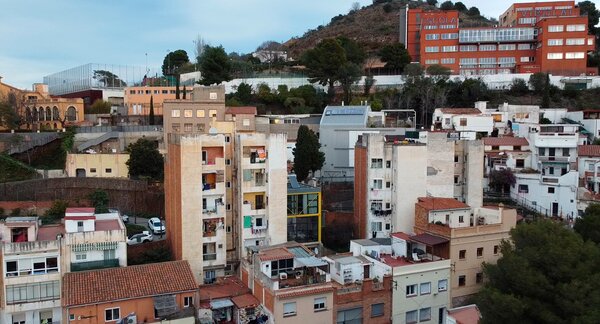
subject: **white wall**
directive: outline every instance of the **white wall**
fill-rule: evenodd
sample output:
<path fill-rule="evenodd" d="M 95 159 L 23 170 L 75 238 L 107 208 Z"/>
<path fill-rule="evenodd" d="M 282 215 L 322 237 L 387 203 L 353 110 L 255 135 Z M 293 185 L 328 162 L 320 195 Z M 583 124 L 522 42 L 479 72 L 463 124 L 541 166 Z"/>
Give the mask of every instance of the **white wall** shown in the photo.
<path fill-rule="evenodd" d="M 527 204 L 531 207 L 536 208 L 542 207 L 542 214 L 547 212 L 550 216 L 552 209 L 552 203 L 558 203 L 558 216 L 562 215 L 566 217 L 570 215 L 577 216 L 577 198 L 578 172 L 572 171 L 562 176 L 558 177 L 558 184 L 552 184 L 541 182 L 540 174 L 515 174 L 516 180 L 515 186 L 511 188 L 511 196 L 515 199 Z M 518 193 L 519 185 L 528 185 L 528 193 Z M 549 186 L 555 189 L 555 193 L 548 193 Z"/>

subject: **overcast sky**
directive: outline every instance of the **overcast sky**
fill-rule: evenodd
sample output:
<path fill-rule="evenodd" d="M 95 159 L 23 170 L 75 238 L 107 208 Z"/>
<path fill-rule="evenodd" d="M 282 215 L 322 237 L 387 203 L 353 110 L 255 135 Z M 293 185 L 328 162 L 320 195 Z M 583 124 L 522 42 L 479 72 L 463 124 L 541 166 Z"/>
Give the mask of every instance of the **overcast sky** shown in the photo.
<path fill-rule="evenodd" d="M 268 40 L 285 41 L 294 36 L 300 36 L 307 30 L 329 22 L 332 17 L 349 11 L 354 1 L 367 6 L 372 0 L 295 0 L 142 0 L 109 0 L 95 1 L 55 0 L 49 1 L 35 0 L 9 0 L 4 2 L 0 11 L 0 75 L 6 83 L 22 88 L 30 88 L 32 83 L 41 82 L 43 76 L 69 68 L 88 63 L 107 63 L 112 64 L 146 66 L 146 52 L 150 68 L 159 68 L 168 50 L 183 49 L 193 56 L 194 41 L 199 34 L 212 45 L 223 45 L 227 52 L 237 51 L 243 53 L 251 52 L 262 42 Z M 466 7 L 477 6 L 483 15 L 496 17 L 511 5 L 512 1 L 487 1 L 463 0 Z"/>

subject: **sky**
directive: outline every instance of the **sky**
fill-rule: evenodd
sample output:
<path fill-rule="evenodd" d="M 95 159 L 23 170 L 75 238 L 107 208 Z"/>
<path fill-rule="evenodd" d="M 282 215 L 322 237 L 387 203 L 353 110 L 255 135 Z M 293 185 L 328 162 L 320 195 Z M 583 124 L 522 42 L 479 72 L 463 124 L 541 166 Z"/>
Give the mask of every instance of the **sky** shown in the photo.
<path fill-rule="evenodd" d="M 194 41 L 199 35 L 212 46 L 221 45 L 229 52 L 250 53 L 264 41 L 271 40 L 283 42 L 318 26 L 327 24 L 333 16 L 347 13 L 356 1 L 362 6 L 371 4 L 372 0 L 165 0 L 107 0 L 97 1 L 55 0 L 51 1 L 35 0 L 7 0 L 2 6 L 0 13 L 0 75 L 5 83 L 21 88 L 30 88 L 33 83 L 42 82 L 44 76 L 73 67 L 89 63 L 103 63 L 146 67 L 159 69 L 168 50 L 185 49 L 193 61 Z M 523 0 L 511 1 L 496 1 L 462 0 L 467 7 L 477 6 L 483 15 L 497 17 L 514 2 L 528 2 Z"/>

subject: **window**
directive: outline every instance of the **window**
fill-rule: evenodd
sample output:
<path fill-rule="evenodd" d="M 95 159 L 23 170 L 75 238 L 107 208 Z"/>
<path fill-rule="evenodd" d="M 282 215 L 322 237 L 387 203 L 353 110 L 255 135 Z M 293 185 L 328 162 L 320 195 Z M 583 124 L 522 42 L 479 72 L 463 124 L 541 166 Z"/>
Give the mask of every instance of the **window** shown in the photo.
<path fill-rule="evenodd" d="M 215 282 L 216 280 L 216 274 L 215 270 L 208 270 L 204 271 L 204 279 L 203 277 L 204 284 L 211 284 Z"/>
<path fill-rule="evenodd" d="M 250 126 L 250 120 L 246 118 L 244 119 L 243 120 L 243 126 Z"/>
<path fill-rule="evenodd" d="M 460 51 L 463 52 L 473 52 L 477 51 L 477 46 L 475 45 L 461 45 L 460 47 Z"/>
<path fill-rule="evenodd" d="M 565 58 L 568 59 L 584 59 L 585 57 L 585 53 L 583 52 L 569 52 L 565 53 Z"/>
<path fill-rule="evenodd" d="M 447 279 L 443 279 L 438 281 L 438 292 L 447 291 L 448 285 Z"/>
<path fill-rule="evenodd" d="M 205 124 L 196 124 L 197 131 L 202 132 L 204 132 L 205 128 Z"/>
<path fill-rule="evenodd" d="M 283 259 L 281 260 L 271 261 L 271 276 L 276 276 L 280 273 L 286 272 L 292 270 L 293 268 L 293 259 Z"/>
<path fill-rule="evenodd" d="M 477 257 L 483 257 L 483 252 L 484 248 L 483 247 L 479 247 L 478 249 L 477 247 Z"/>
<path fill-rule="evenodd" d="M 566 31 L 585 31 L 585 25 L 583 24 L 577 24 L 575 25 L 567 25 L 566 27 Z"/>
<path fill-rule="evenodd" d="M 524 168 L 525 160 L 523 159 L 516 159 L 516 167 L 519 168 Z M 516 151 L 516 148 L 515 149 Z"/>
<path fill-rule="evenodd" d="M 295 316 L 296 314 L 296 302 L 291 302 L 289 303 L 284 303 L 283 308 L 283 316 L 286 317 L 291 316 Z"/>
<path fill-rule="evenodd" d="M 7 304 L 13 304 L 26 302 L 60 299 L 60 285 L 58 280 L 54 281 L 50 281 L 26 284 L 6 285 L 6 295 L 5 300 Z"/>
<path fill-rule="evenodd" d="M 488 44 L 484 45 L 480 45 L 479 47 L 479 51 L 495 51 L 496 49 L 496 45 L 491 45 Z"/>
<path fill-rule="evenodd" d="M 376 189 L 382 189 L 383 185 L 383 180 L 381 179 L 374 179 L 373 182 L 373 187 L 371 188 Z"/>
<path fill-rule="evenodd" d="M 418 322 L 418 311 L 416 310 L 412 311 L 410 311 L 406 312 L 406 314 L 405 323 L 409 324 Z"/>
<path fill-rule="evenodd" d="M 460 64 L 463 65 L 477 65 L 477 59 L 475 58 L 461 58 L 460 60 Z"/>
<path fill-rule="evenodd" d="M 524 184 L 519 184 L 518 188 L 518 192 L 521 193 L 528 193 L 528 185 Z"/>
<path fill-rule="evenodd" d="M 462 216 L 459 216 L 459 223 L 464 223 L 464 216 L 460 215 Z"/>
<path fill-rule="evenodd" d="M 458 46 L 443 46 L 442 49 L 443 52 L 457 52 L 458 50 Z"/>
<path fill-rule="evenodd" d="M 108 308 L 110 309 L 105 309 L 105 321 L 115 321 L 119 319 L 120 319 L 120 308 Z"/>
<path fill-rule="evenodd" d="M 69 314 L 69 320 L 73 320 L 71 321 L 75 320 L 75 314 Z"/>
<path fill-rule="evenodd" d="M 225 142 L 228 143 L 230 142 L 230 136 L 225 136 Z"/>
<path fill-rule="evenodd" d="M 458 33 L 443 33 L 445 34 L 441 34 L 441 38 L 444 39 L 458 39 Z"/>
<path fill-rule="evenodd" d="M 383 159 L 371 159 L 371 168 L 382 168 L 383 163 Z"/>
<path fill-rule="evenodd" d="M 85 253 L 77 253 L 76 255 L 75 253 L 76 261 L 82 261 L 87 259 L 87 254 Z"/>
<path fill-rule="evenodd" d="M 320 297 L 314 299 L 314 311 L 317 311 L 326 310 L 326 297 Z"/>
<path fill-rule="evenodd" d="M 199 109 L 200 110 L 196 110 L 196 117 L 199 118 L 204 118 L 205 116 L 205 110 Z"/>
<path fill-rule="evenodd" d="M 382 231 L 382 223 L 380 222 L 372 222 L 371 225 L 371 230 L 374 232 L 378 231 Z"/>
<path fill-rule="evenodd" d="M 204 243 L 203 246 L 203 260 L 205 261 L 216 260 L 217 256 L 216 251 L 216 243 Z"/>
<path fill-rule="evenodd" d="M 176 109 L 175 109 L 171 111 L 171 117 L 177 118 L 180 117 L 180 110 Z"/>
<path fill-rule="evenodd" d="M 191 296 L 187 296 L 185 297 L 184 298 L 184 307 L 187 307 L 185 308 L 192 306 L 193 302 L 193 297 Z"/>
<path fill-rule="evenodd" d="M 550 194 L 554 194 L 555 192 L 555 188 L 553 187 L 548 187 L 547 193 L 548 192 Z"/>
<path fill-rule="evenodd" d="M 218 97 L 216 92 L 210 92 L 209 95 L 209 99 L 212 100 L 217 100 Z"/>
<path fill-rule="evenodd" d="M 517 48 L 519 49 L 517 50 L 528 50 L 533 49 L 531 44 L 518 44 Z"/>
<path fill-rule="evenodd" d="M 426 64 L 428 65 L 439 64 L 439 60 L 435 59 L 429 59 L 425 61 L 425 65 Z"/>
<path fill-rule="evenodd" d="M 178 133 L 176 132 L 180 132 L 180 123 L 173 123 L 172 126 L 172 131 Z"/>
<path fill-rule="evenodd" d="M 209 110 L 209 117 L 216 117 L 217 115 L 217 110 Z"/>
<path fill-rule="evenodd" d="M 467 118 L 460 118 L 460 126 L 467 126 Z"/>
<path fill-rule="evenodd" d="M 426 34 L 425 37 L 426 35 L 425 39 L 428 40 L 438 40 L 440 36 L 439 34 Z"/>
<path fill-rule="evenodd" d="M 587 45 L 592 46 L 594 44 L 594 40 L 593 38 L 589 38 L 587 42 Z"/>
<path fill-rule="evenodd" d="M 464 275 L 460 275 L 459 278 L 459 286 L 465 286 L 466 284 L 466 276 Z"/>
<path fill-rule="evenodd" d="M 90 173 L 96 173 L 96 168 L 90 168 Z"/>
<path fill-rule="evenodd" d="M 387 181 L 389 182 L 386 182 L 386 188 L 391 188 L 391 182 Z"/>
<path fill-rule="evenodd" d="M 225 162 L 226 165 L 230 165 L 231 164 L 231 160 L 230 159 L 226 159 Z"/>
<path fill-rule="evenodd" d="M 26 314 L 22 313 L 23 314 L 16 314 L 11 316 L 12 318 L 12 324 L 26 324 Z"/>
<path fill-rule="evenodd" d="M 184 117 L 189 118 L 193 117 L 193 111 L 191 109 L 187 109 L 185 110 L 184 111 Z"/>
<path fill-rule="evenodd" d="M 548 46 L 562 46 L 563 44 L 563 39 L 548 39 L 548 43 L 547 41 Z"/>
<path fill-rule="evenodd" d="M 464 260 L 466 257 L 466 250 L 460 250 L 459 253 L 459 259 Z"/>
<path fill-rule="evenodd" d="M 500 246 L 496 245 L 494 247 L 494 255 L 497 255 L 499 252 L 499 247 Z"/>
<path fill-rule="evenodd" d="M 566 45 L 585 45 L 585 39 L 583 38 L 570 38 L 566 39 Z"/>
<path fill-rule="evenodd" d="M 429 282 L 425 283 L 421 283 L 420 286 L 420 293 L 421 295 L 430 294 L 431 292 L 431 283 Z"/>
<path fill-rule="evenodd" d="M 417 284 L 412 284 L 414 285 L 407 285 L 406 288 L 406 295 L 407 297 L 416 296 L 417 294 Z"/>
<path fill-rule="evenodd" d="M 426 46 L 425 48 L 425 52 L 428 53 L 435 53 L 439 52 L 439 47 L 437 46 Z"/>
<path fill-rule="evenodd" d="M 482 283 L 483 281 L 483 274 L 484 273 L 480 272 L 476 274 L 476 283 Z"/>
<path fill-rule="evenodd" d="M 192 132 L 193 128 L 193 124 L 191 123 L 185 123 L 184 126 L 184 132 Z"/>
<path fill-rule="evenodd" d="M 431 320 L 431 309 L 429 306 L 428 308 L 424 308 L 420 309 L 419 314 L 419 321 L 424 322 L 422 321 L 427 321 Z"/>
<path fill-rule="evenodd" d="M 391 162 L 392 161 L 388 160 L 386 162 L 386 168 L 391 168 Z"/>
<path fill-rule="evenodd" d="M 441 61 L 442 64 L 454 64 L 455 62 L 455 58 L 442 58 Z"/>
<path fill-rule="evenodd" d="M 380 303 L 376 304 L 372 304 L 371 307 L 371 317 L 376 317 L 383 316 L 384 314 L 384 303 Z"/>
<path fill-rule="evenodd" d="M 563 32 L 564 30 L 564 26 L 562 25 L 551 25 L 549 26 L 548 27 L 548 32 Z"/>
<path fill-rule="evenodd" d="M 362 323 L 362 307 L 358 307 L 356 308 L 341 310 L 337 312 L 337 316 L 336 323 L 339 324 L 355 324 Z"/>
<path fill-rule="evenodd" d="M 498 50 L 501 51 L 505 51 L 516 50 L 516 44 L 501 44 L 499 45 L 498 46 Z"/>
<path fill-rule="evenodd" d="M 519 18 L 519 24 L 535 24 L 536 20 L 535 16 L 530 18 Z"/>
<path fill-rule="evenodd" d="M 231 182 L 229 181 L 226 182 L 226 187 L 229 188 L 231 188 Z"/>
<path fill-rule="evenodd" d="M 168 94 L 168 90 L 162 90 L 162 94 Z"/>

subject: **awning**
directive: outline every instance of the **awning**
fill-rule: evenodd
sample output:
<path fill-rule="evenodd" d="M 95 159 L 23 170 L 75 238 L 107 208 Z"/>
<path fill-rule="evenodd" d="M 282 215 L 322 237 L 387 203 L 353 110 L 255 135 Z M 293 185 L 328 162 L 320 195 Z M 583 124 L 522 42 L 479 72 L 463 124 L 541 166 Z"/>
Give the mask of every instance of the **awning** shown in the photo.
<path fill-rule="evenodd" d="M 307 267 L 314 267 L 327 266 L 328 264 L 327 262 L 313 256 L 309 257 L 301 258 L 296 258 L 296 260 L 299 264 L 304 266 Z"/>
<path fill-rule="evenodd" d="M 212 309 L 220 309 L 234 306 L 233 302 L 229 299 L 219 299 L 215 300 L 212 300 L 210 303 Z"/>
<path fill-rule="evenodd" d="M 159 317 L 166 316 L 177 312 L 178 308 L 175 295 L 164 295 L 160 296 L 153 297 L 154 304 L 154 308 L 155 308 Z"/>

